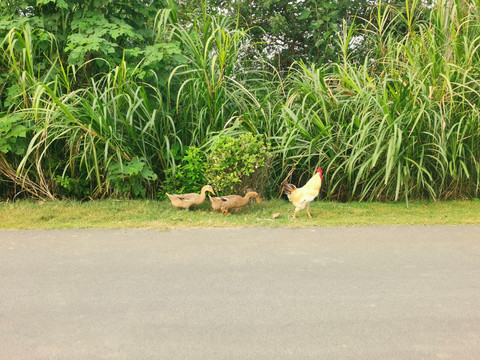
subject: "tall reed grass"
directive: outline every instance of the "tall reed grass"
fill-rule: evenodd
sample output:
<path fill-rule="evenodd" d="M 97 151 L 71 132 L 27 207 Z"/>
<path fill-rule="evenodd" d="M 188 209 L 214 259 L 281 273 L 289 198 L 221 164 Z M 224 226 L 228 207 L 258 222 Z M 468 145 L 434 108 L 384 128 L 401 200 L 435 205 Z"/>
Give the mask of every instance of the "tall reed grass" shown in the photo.
<path fill-rule="evenodd" d="M 347 200 L 394 200 L 414 198 L 444 199 L 478 196 L 480 181 L 480 122 L 479 111 L 480 69 L 479 44 L 480 38 L 479 15 L 476 8 L 470 7 L 463 18 L 452 16 L 461 14 L 451 2 L 439 1 L 427 21 L 412 22 L 419 5 L 410 7 L 410 16 L 404 17 L 399 13 L 391 19 L 392 7 L 380 4 L 365 27 L 361 30 L 372 47 L 370 52 L 361 63 L 349 58 L 351 38 L 359 30 L 344 29 L 343 36 L 338 37 L 343 49 L 343 58 L 339 62 L 322 67 L 300 64 L 291 72 L 287 81 L 290 92 L 281 116 L 289 126 L 288 134 L 281 140 L 286 166 L 296 166 L 303 170 L 310 169 L 313 163 L 323 164 L 326 171 L 325 196 L 332 199 Z M 401 36 L 382 31 L 387 25 L 391 28 L 403 28 L 407 31 Z"/>
<path fill-rule="evenodd" d="M 51 67 L 36 74 L 34 63 L 36 54 L 32 51 L 32 30 L 28 27 L 10 32 L 4 42 L 7 51 L 5 59 L 13 70 L 20 91 L 3 121 L 14 118 L 27 129 L 29 142 L 19 160 L 9 153 L 10 163 L 4 153 L 3 174 L 24 190 L 35 196 L 53 198 L 58 191 L 57 177 L 80 178 L 92 181 L 90 188 L 92 197 L 107 195 L 106 179 L 110 163 L 128 161 L 134 157 L 143 158 L 148 167 L 168 167 L 165 136 L 170 120 L 164 114 L 163 96 L 159 93 L 159 89 L 149 84 L 143 83 L 136 78 L 136 69 L 128 70 L 124 61 L 107 73 L 91 78 L 87 86 L 74 88 L 78 68 L 63 64 L 54 49 L 50 55 Z M 55 42 L 52 36 L 52 48 L 55 49 Z"/>
<path fill-rule="evenodd" d="M 239 120 L 247 129 L 253 132 L 259 132 L 267 128 L 272 113 L 267 114 L 269 106 L 267 94 L 271 91 L 273 82 L 270 72 L 262 61 L 254 61 L 248 57 L 249 41 L 248 30 L 239 30 L 228 18 L 218 18 L 205 14 L 201 20 L 196 20 L 191 28 L 177 26 L 173 34 L 174 38 L 182 44 L 187 62 L 174 69 L 170 75 L 168 104 L 174 104 L 173 112 L 179 137 L 185 145 L 201 145 L 212 134 L 228 127 Z M 175 80 L 177 84 L 176 89 L 172 85 Z"/>
<path fill-rule="evenodd" d="M 6 54 L 3 60 L 13 70 L 20 92 L 4 119 L 14 119 L 28 130 L 28 143 L 20 157 L 11 154 L 3 155 L 4 174 L 20 188 L 34 196 L 54 198 L 62 192 L 60 184 L 87 182 L 91 198 L 109 196 L 115 192 L 110 183 L 112 164 L 126 165 L 134 158 L 140 159 L 147 168 L 159 175 L 161 182 L 167 169 L 174 169 L 186 147 L 193 145 L 205 145 L 215 134 L 240 123 L 249 131 L 255 131 L 259 122 L 266 123 L 263 108 L 251 84 L 266 89 L 261 80 L 268 78 L 258 66 L 254 73 L 244 58 L 246 32 L 233 28 L 228 20 L 206 15 L 191 27 L 178 25 L 174 9 L 165 9 L 157 16 L 155 27 L 158 33 L 157 41 L 169 41 L 181 44 L 185 60 L 170 73 L 167 89 L 157 85 L 160 81 L 147 83 L 142 80 L 140 67 L 129 66 L 123 61 L 108 72 L 89 78 L 87 84 L 78 84 L 77 77 L 83 68 L 103 59 L 92 59 L 78 68 L 63 63 L 53 35 L 51 37 L 51 52 L 45 55 L 50 59 L 50 68 L 36 72 L 35 60 L 40 54 L 34 54 L 31 49 L 35 48 L 31 29 L 27 26 L 21 29 L 12 29 L 3 42 Z M 144 183 L 152 197 L 156 192 L 156 185 Z M 131 175 L 127 166 L 125 176 Z"/>

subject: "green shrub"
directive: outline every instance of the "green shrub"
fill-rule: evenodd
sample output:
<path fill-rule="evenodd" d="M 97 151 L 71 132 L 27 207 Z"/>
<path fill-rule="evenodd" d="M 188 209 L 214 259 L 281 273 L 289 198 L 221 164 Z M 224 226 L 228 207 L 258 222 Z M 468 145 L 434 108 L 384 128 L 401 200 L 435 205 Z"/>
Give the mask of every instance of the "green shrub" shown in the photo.
<path fill-rule="evenodd" d="M 220 136 L 207 153 L 207 163 L 205 175 L 208 182 L 220 195 L 235 194 L 243 194 L 248 189 L 257 191 L 262 197 L 267 179 L 267 172 L 270 166 L 272 158 L 269 145 L 261 135 L 252 135 L 250 132 L 237 137 L 225 136 Z"/>
<path fill-rule="evenodd" d="M 179 194 L 196 192 L 198 193 L 205 184 L 205 156 L 199 148 L 195 146 L 190 146 L 185 152 L 185 154 L 180 163 L 175 170 L 171 169 L 165 170 L 166 178 L 165 182 L 158 195 L 159 199 L 165 197 L 165 192 L 170 193 L 181 193 Z"/>
<path fill-rule="evenodd" d="M 90 193 L 90 181 L 87 179 L 81 177 L 73 178 L 67 175 L 63 176 L 58 175 L 53 179 L 60 187 L 58 194 L 68 198 L 83 199 L 88 197 Z"/>
<path fill-rule="evenodd" d="M 157 179 L 157 175 L 152 171 L 146 163 L 146 159 L 142 157 L 140 158 L 136 157 L 124 164 L 120 163 L 111 163 L 108 167 L 109 170 L 107 178 L 107 183 L 111 188 L 116 196 L 128 198 L 133 197 L 146 197 L 146 188 L 148 187 L 148 183 Z"/>
<path fill-rule="evenodd" d="M 28 144 L 26 137 L 27 132 L 27 128 L 21 124 L 22 116 L 19 114 L 15 114 L 13 115 L 9 115 L 2 117 L 0 115 L 0 151 L 6 154 L 10 152 L 17 155 L 21 155 L 25 154 Z"/>

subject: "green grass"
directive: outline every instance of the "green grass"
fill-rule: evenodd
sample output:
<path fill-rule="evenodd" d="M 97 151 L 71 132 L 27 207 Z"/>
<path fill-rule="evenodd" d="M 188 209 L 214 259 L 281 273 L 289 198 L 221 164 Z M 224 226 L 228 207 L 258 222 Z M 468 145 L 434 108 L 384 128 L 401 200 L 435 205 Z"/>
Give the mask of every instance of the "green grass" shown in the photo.
<path fill-rule="evenodd" d="M 311 211 L 314 219 L 309 219 L 304 211 L 300 212 L 295 220 L 289 219 L 293 213 L 293 206 L 285 200 L 276 200 L 264 201 L 260 204 L 253 203 L 236 213 L 225 216 L 210 209 L 207 203 L 196 209 L 188 211 L 175 209 L 167 201 L 125 201 L 105 200 L 81 203 L 70 201 L 55 201 L 45 202 L 23 201 L 0 203 L 0 229 L 55 229 L 78 228 L 144 228 L 164 230 L 193 228 L 250 227 L 292 227 L 337 226 L 400 225 L 435 225 L 480 224 L 480 201 L 420 202 L 411 202 L 407 208 L 405 203 L 338 203 L 317 201 L 312 204 Z M 279 218 L 273 219 L 274 213 L 280 213 Z"/>

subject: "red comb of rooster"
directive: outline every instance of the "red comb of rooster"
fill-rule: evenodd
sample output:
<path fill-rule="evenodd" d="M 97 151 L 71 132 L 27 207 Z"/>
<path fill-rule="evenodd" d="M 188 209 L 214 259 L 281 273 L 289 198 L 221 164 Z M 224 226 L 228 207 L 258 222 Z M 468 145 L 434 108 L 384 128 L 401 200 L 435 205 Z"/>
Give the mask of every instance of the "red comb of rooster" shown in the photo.
<path fill-rule="evenodd" d="M 319 169 L 318 167 L 316 171 L 321 174 L 323 172 L 321 168 L 319 166 Z"/>

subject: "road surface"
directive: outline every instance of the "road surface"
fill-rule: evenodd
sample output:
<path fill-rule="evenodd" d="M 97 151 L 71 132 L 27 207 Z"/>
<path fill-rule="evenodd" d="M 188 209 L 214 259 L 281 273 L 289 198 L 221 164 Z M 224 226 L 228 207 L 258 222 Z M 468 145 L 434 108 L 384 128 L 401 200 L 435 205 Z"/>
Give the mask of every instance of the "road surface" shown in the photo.
<path fill-rule="evenodd" d="M 211 229 L 162 232 L 150 230 L 72 230 L 0 231 L 0 360 L 91 359 L 353 359 L 383 360 L 394 359 L 478 359 L 480 355 L 480 226 L 448 227 L 402 227 L 325 228 L 303 229 Z"/>

